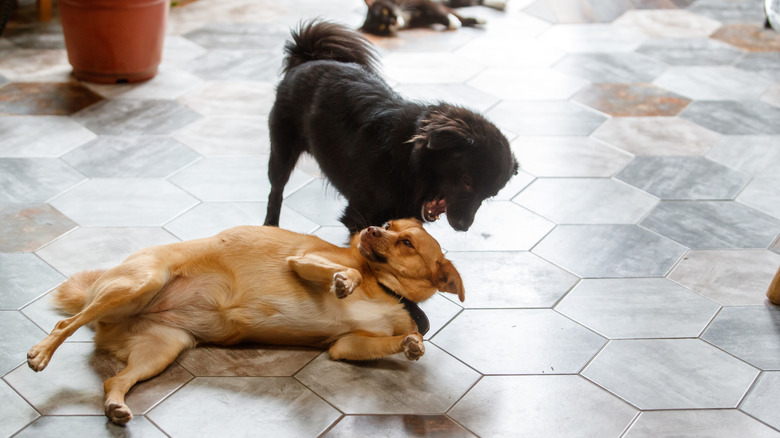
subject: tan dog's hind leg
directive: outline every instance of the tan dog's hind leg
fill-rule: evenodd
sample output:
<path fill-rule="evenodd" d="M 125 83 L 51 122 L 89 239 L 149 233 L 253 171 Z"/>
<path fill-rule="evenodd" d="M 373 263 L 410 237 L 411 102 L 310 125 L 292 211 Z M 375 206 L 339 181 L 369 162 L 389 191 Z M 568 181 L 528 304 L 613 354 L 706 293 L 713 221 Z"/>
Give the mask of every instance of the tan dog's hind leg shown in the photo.
<path fill-rule="evenodd" d="M 165 370 L 167 366 L 173 362 L 182 351 L 192 347 L 195 343 L 191 336 L 186 332 L 180 329 L 155 324 L 148 332 L 133 336 L 126 368 L 115 376 L 105 381 L 104 385 L 105 395 L 104 407 L 106 416 L 114 423 L 119 424 L 127 423 L 132 417 L 132 413 L 125 403 L 125 395 L 136 383 L 153 377 Z"/>
<path fill-rule="evenodd" d="M 146 256 L 141 256 L 128 261 L 104 273 L 90 288 L 96 289 L 95 299 L 80 312 L 73 316 L 59 321 L 51 333 L 41 341 L 30 349 L 27 355 L 28 366 L 35 371 L 41 371 L 47 366 L 55 350 L 70 336 L 79 328 L 149 292 L 157 292 L 164 286 L 167 280 L 167 274 L 158 266 L 154 266 L 154 257 Z"/>
<path fill-rule="evenodd" d="M 307 254 L 302 256 L 288 258 L 287 262 L 291 269 L 304 279 L 317 282 L 331 282 L 331 292 L 335 294 L 338 298 L 343 298 L 351 294 L 362 282 L 362 277 L 359 271 L 355 269 L 334 263 L 323 257 L 312 254 Z"/>
<path fill-rule="evenodd" d="M 367 360 L 376 359 L 390 355 L 403 352 L 409 360 L 418 360 L 424 353 L 423 336 L 417 332 L 413 332 L 405 335 L 385 337 L 375 337 L 367 335 L 357 334 L 349 335 L 339 339 L 333 343 L 329 349 L 329 354 L 332 359 L 338 360 L 342 359 L 351 360 Z"/>

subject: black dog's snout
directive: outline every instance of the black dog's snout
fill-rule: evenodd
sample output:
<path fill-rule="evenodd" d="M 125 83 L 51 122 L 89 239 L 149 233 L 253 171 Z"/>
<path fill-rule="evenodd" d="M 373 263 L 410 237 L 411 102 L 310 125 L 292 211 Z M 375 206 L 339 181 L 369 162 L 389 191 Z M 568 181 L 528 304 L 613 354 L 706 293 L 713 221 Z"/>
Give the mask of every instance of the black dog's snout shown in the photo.
<path fill-rule="evenodd" d="M 372 236 L 378 238 L 382 236 L 382 230 L 376 226 L 372 226 L 367 229 L 367 232 Z"/>

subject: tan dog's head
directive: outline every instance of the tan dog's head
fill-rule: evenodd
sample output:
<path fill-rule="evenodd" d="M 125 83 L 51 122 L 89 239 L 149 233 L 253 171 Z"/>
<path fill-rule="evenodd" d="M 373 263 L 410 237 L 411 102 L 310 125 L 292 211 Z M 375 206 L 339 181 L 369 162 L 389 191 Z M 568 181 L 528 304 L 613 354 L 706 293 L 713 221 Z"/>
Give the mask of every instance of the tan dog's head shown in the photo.
<path fill-rule="evenodd" d="M 392 220 L 383 227 L 370 227 L 363 230 L 357 235 L 353 237 L 352 244 L 367 261 L 372 272 L 377 276 L 377 280 L 395 292 L 414 302 L 421 302 L 431 297 L 437 290 L 457 294 L 461 302 L 465 300 L 465 292 L 460 275 L 451 262 L 445 258 L 437 241 L 423 229 L 421 222 L 415 219 Z"/>

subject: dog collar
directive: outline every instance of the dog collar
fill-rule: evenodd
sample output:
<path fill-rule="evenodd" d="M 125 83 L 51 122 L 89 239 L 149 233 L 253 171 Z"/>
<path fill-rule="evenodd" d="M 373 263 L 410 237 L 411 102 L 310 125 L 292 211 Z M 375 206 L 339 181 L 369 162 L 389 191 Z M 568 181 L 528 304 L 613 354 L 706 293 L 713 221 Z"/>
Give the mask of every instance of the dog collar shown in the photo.
<path fill-rule="evenodd" d="M 400 301 L 415 323 L 416 323 L 419 334 L 425 335 L 430 329 L 430 324 L 426 314 L 424 312 L 418 305 L 418 304 L 396 293 L 386 286 L 380 283 L 379 284 L 384 291 L 384 292 Z"/>

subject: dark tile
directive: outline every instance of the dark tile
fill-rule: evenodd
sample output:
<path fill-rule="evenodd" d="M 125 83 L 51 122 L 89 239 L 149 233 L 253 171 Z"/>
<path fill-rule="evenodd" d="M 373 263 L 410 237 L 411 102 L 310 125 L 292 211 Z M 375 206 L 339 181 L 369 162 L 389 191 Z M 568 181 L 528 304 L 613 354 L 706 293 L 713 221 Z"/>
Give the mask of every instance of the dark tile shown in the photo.
<path fill-rule="evenodd" d="M 762 248 L 766 248 L 772 243 L 780 229 L 780 220 L 732 201 L 662 201 L 640 224 L 645 227 L 692 249 Z"/>
<path fill-rule="evenodd" d="M 653 277 L 664 277 L 677 262 L 686 250 L 683 246 L 635 225 L 559 225 L 533 249 L 533 252 L 555 264 L 584 278 Z"/>
<path fill-rule="evenodd" d="M 13 83 L 0 87 L 0 115 L 70 115 L 102 100 L 102 97 L 76 82 L 69 82 L 65 83 Z"/>
<path fill-rule="evenodd" d="M 679 116 L 687 119 L 716 132 L 729 135 L 745 135 L 780 134 L 780 108 L 768 104 L 760 101 L 694 101 Z"/>
<path fill-rule="evenodd" d="M 623 181 L 662 199 L 713 200 L 730 200 L 735 198 L 740 191 L 750 180 L 750 175 L 729 168 L 702 157 L 637 157 L 615 177 Z"/>
<path fill-rule="evenodd" d="M 74 118 L 96 133 L 110 135 L 165 135 L 170 134 L 200 118 L 198 114 L 176 102 L 168 100 L 113 100 L 102 102 L 78 113 Z"/>
<path fill-rule="evenodd" d="M 33 251 L 70 230 L 76 228 L 77 224 L 47 204 L 33 203 L 0 203 L 0 221 L 3 225 L 0 229 L 0 251 L 5 252 L 25 251 L 29 252 Z"/>
<path fill-rule="evenodd" d="M 692 66 L 699 65 L 730 65 L 745 52 L 730 45 L 707 38 L 657 38 L 648 41 L 638 48 L 638 52 L 672 65 Z"/>
<path fill-rule="evenodd" d="M 576 94 L 573 98 L 576 101 L 605 113 L 616 117 L 637 116 L 672 116 L 677 114 L 690 103 L 689 99 L 683 97 L 649 84 L 596 84 Z"/>
<path fill-rule="evenodd" d="M 421 437 L 463 438 L 476 436 L 444 415 L 349 415 L 344 417 L 329 431 L 322 437 L 333 438 L 340 438 L 380 436 L 388 438 L 405 438 L 410 436 Z"/>
<path fill-rule="evenodd" d="M 763 28 L 763 22 L 756 24 L 731 24 L 723 26 L 710 36 L 711 38 L 722 41 L 751 52 L 775 52 L 780 51 L 780 34 L 774 32 Z M 752 5 L 756 9 L 761 9 L 760 6 Z"/>
<path fill-rule="evenodd" d="M 595 83 L 650 83 L 667 68 L 664 64 L 644 55 L 631 52 L 616 52 L 614 53 L 595 53 L 571 54 L 553 66 L 557 70 L 571 75 L 581 77 Z"/>

